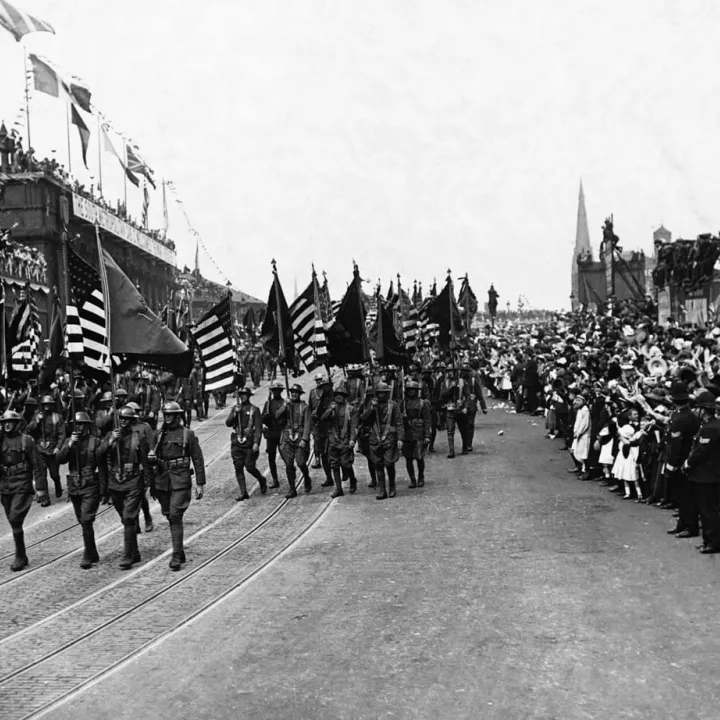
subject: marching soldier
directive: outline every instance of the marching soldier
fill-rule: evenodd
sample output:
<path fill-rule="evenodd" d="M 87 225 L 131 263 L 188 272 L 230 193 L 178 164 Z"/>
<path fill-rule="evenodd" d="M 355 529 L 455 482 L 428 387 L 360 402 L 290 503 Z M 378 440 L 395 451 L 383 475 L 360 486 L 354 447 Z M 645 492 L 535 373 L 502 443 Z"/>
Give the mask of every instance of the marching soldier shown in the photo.
<path fill-rule="evenodd" d="M 456 424 L 460 430 L 461 438 L 462 438 L 467 419 L 467 414 L 464 406 L 461 401 L 462 390 L 458 381 L 448 376 L 442 384 L 442 401 L 445 412 L 446 424 L 448 443 L 448 453 L 447 457 L 450 459 L 455 458 L 455 452 L 454 443 Z"/>
<path fill-rule="evenodd" d="M 286 498 L 293 498 L 297 496 L 295 484 L 296 478 L 295 463 L 301 471 L 304 481 L 304 489 L 306 493 L 311 492 L 312 484 L 307 464 L 310 433 L 310 411 L 308 405 L 300 399 L 304 391 L 298 383 L 290 387 L 290 401 L 282 404 L 276 413 L 276 417 L 283 425 L 280 447 L 280 454 L 285 464 L 289 490 Z"/>
<path fill-rule="evenodd" d="M 277 380 L 270 385 L 270 396 L 264 405 L 261 417 L 262 422 L 265 427 L 264 434 L 266 441 L 266 451 L 268 458 L 268 463 L 272 479 L 270 487 L 274 489 L 279 487 L 276 459 L 279 444 L 284 426 L 282 421 L 277 419 L 277 412 L 284 403 L 282 396 L 284 386 L 281 381 Z"/>
<path fill-rule="evenodd" d="M 66 438 L 66 432 L 65 423 L 60 413 L 56 411 L 56 401 L 51 395 L 44 395 L 40 401 L 41 412 L 27 425 L 27 432 L 35 439 L 41 463 L 42 473 L 49 474 L 54 483 L 56 498 L 61 498 L 63 491 L 61 482 L 57 457 L 59 450 Z M 44 501 L 46 506 L 50 504 L 49 496 Z"/>
<path fill-rule="evenodd" d="M 19 428 L 21 433 L 27 433 L 27 427 L 33 421 L 37 414 L 38 410 L 38 403 L 37 398 L 30 396 L 25 399 L 25 400 Z"/>
<path fill-rule="evenodd" d="M 366 390 L 364 403 L 359 407 L 359 416 L 357 441 L 359 452 L 365 456 L 371 480 L 367 487 L 373 488 L 377 488 L 377 472 L 370 453 L 370 441 L 371 427 L 374 421 L 374 415 L 365 412 L 370 406 L 372 400 L 375 396 L 375 390 L 373 386 L 369 385 Z"/>
<path fill-rule="evenodd" d="M 379 490 L 376 499 L 383 500 L 396 495 L 395 478 L 396 480 L 395 465 L 403 449 L 404 429 L 402 415 L 399 407 L 394 401 L 390 400 L 391 388 L 385 383 L 379 383 L 376 389 L 376 396 L 371 399 L 370 405 L 363 414 L 362 420 L 370 422 L 369 450 L 371 459 L 376 468 Z M 386 470 L 388 478 L 388 492 L 386 492 L 385 479 Z"/>
<path fill-rule="evenodd" d="M 239 403 L 234 406 L 226 420 L 226 426 L 233 428 L 231 436 L 231 455 L 240 491 L 235 500 L 239 502 L 249 499 L 246 484 L 244 470 L 248 471 L 258 481 L 262 495 L 267 492 L 267 484 L 265 478 L 256 466 L 262 433 L 262 425 L 259 409 L 250 403 L 250 398 L 254 392 L 248 387 L 243 387 L 238 393 Z"/>
<path fill-rule="evenodd" d="M 137 432 L 143 436 L 147 441 L 148 447 L 152 449 L 155 443 L 155 433 L 151 425 L 140 418 L 140 407 L 136 402 L 131 401 L 126 404 L 126 407 L 130 407 L 135 412 L 136 419 L 132 427 L 133 432 Z M 152 532 L 154 528 L 154 524 L 150 510 L 146 491 L 144 491 L 141 504 L 141 508 L 144 519 L 145 529 L 146 533 Z M 140 534 L 139 519 L 138 519 L 137 533 Z"/>
<path fill-rule="evenodd" d="M 335 488 L 330 497 L 336 498 L 344 495 L 342 484 L 343 480 L 350 480 L 350 494 L 355 493 L 357 488 L 357 481 L 353 470 L 354 454 L 354 448 L 357 436 L 357 414 L 353 406 L 346 402 L 348 394 L 343 384 L 338 382 L 333 393 L 334 398 L 329 407 L 322 416 L 322 421 L 328 425 L 328 452 L 330 465 L 333 476 Z"/>
<path fill-rule="evenodd" d="M 348 376 L 345 384 L 347 392 L 347 401 L 357 412 L 364 403 L 366 388 L 366 382 L 363 373 L 364 369 L 362 365 L 350 365 L 347 369 Z"/>
<path fill-rule="evenodd" d="M 103 440 L 100 447 L 100 455 L 105 457 L 108 469 L 108 488 L 115 508 L 124 526 L 124 553 L 119 565 L 120 569 L 130 569 L 132 565 L 141 561 L 137 540 L 136 526 L 146 486 L 150 484 L 152 474 L 148 460 L 149 447 L 146 437 L 133 428 L 138 418 L 131 407 L 123 407 L 119 412 L 119 429 L 112 430 Z"/>
<path fill-rule="evenodd" d="M 315 375 L 316 387 L 310 391 L 308 402 L 311 414 L 311 430 L 313 438 L 315 457 L 313 468 L 322 467 L 325 473 L 326 479 L 321 487 L 329 487 L 333 485 L 328 453 L 328 431 L 327 424 L 320 420 L 332 401 L 332 388 L 329 378 L 321 373 Z"/>
<path fill-rule="evenodd" d="M 115 416 L 121 408 L 125 406 L 128 398 L 128 392 L 123 388 L 118 388 L 115 392 L 115 406 L 112 405 L 112 392 L 108 391 L 101 396 L 101 409 L 96 416 L 96 425 L 102 437 L 113 429 Z"/>
<path fill-rule="evenodd" d="M 483 394 L 481 381 L 477 372 L 469 366 L 464 366 L 463 371 L 462 402 L 465 412 L 465 418 L 463 430 L 461 437 L 463 447 L 462 454 L 466 454 L 473 451 L 473 443 L 475 428 L 475 421 L 479 402 L 483 414 L 487 414 L 487 405 Z"/>
<path fill-rule="evenodd" d="M 141 373 L 137 383 L 133 397 L 133 401 L 138 405 L 138 414 L 141 420 L 149 425 L 154 432 L 157 427 L 158 414 L 160 410 L 161 401 L 159 391 L 155 384 L 151 383 L 147 373 Z"/>
<path fill-rule="evenodd" d="M 11 571 L 19 571 L 28 565 L 24 539 L 23 524 L 36 493 L 36 498 L 44 507 L 47 496 L 47 479 L 38 456 L 33 438 L 26 434 L 20 432 L 21 415 L 13 411 L 7 411 L 0 417 L 3 433 L 0 442 L 0 499 L 6 516 L 11 527 L 15 546 L 15 557 L 11 567 Z"/>
<path fill-rule="evenodd" d="M 419 397 L 420 387 L 418 382 L 411 380 L 406 383 L 405 390 L 406 397 L 403 404 L 404 433 L 403 452 L 410 481 L 409 488 L 424 487 L 425 462 L 424 457 L 430 442 L 431 423 L 429 403 Z M 417 480 L 415 474 L 414 465 L 416 461 L 418 469 Z"/>
<path fill-rule="evenodd" d="M 429 450 L 430 454 L 435 452 L 434 446 L 438 430 L 442 426 L 443 412 L 443 392 L 446 388 L 445 374 L 446 365 L 441 361 L 436 367 L 436 374 L 431 386 L 431 437 Z"/>
<path fill-rule="evenodd" d="M 68 492 L 78 523 L 82 526 L 84 552 L 80 565 L 81 569 L 88 569 L 99 560 L 93 527 L 101 496 L 105 494 L 105 489 L 100 487 L 101 479 L 98 472 L 99 465 L 104 460 L 99 453 L 101 441 L 92 434 L 92 422 L 86 411 L 80 411 L 75 414 L 73 432 L 64 442 L 57 456 L 59 464 L 67 462 L 69 467 L 68 482 Z"/>
<path fill-rule="evenodd" d="M 150 451 L 148 458 L 150 462 L 156 469 L 156 474 L 151 486 L 151 493 L 159 500 L 163 515 L 169 520 L 172 542 L 172 557 L 168 566 L 176 572 L 186 560 L 183 544 L 183 516 L 191 501 L 193 469 L 196 476 L 196 499 L 202 499 L 206 481 L 204 460 L 201 448 L 194 432 L 188 428 L 181 425 L 181 416 L 183 412 L 178 403 L 170 402 L 163 407 L 164 423 L 155 449 Z"/>

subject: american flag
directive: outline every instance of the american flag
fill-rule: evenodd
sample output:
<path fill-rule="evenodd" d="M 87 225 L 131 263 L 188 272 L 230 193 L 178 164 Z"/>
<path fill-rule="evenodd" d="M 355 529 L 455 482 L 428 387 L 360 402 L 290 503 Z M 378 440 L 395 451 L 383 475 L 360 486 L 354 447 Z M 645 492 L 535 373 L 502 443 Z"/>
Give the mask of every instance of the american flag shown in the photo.
<path fill-rule="evenodd" d="M 70 248 L 68 248 L 68 263 L 70 295 L 66 309 L 67 347 L 69 357 L 73 362 L 83 364 L 92 376 L 108 376 L 110 372 L 110 363 L 107 330 L 107 316 L 100 276 L 97 271 Z"/>
<path fill-rule="evenodd" d="M 327 344 L 320 304 L 320 290 L 317 279 L 314 273 L 309 286 L 295 299 L 289 309 L 296 349 L 305 367 L 310 371 L 324 364 L 328 360 Z"/>
<path fill-rule="evenodd" d="M 232 325 L 230 303 L 230 294 L 208 311 L 191 331 L 206 372 L 206 378 L 205 391 L 219 390 L 233 384 L 236 354 L 233 345 Z"/>
<path fill-rule="evenodd" d="M 24 35 L 33 32 L 43 31 L 55 34 L 53 27 L 48 23 L 24 12 L 5 0 L 0 0 L 0 26 L 6 29 L 19 42 Z"/>
<path fill-rule="evenodd" d="M 427 345 L 432 345 L 439 336 L 439 325 L 434 322 L 430 322 L 427 313 L 427 306 L 429 301 L 432 296 L 428 296 L 418 312 L 418 339 L 423 341 Z"/>
<path fill-rule="evenodd" d="M 16 377 L 37 374 L 40 365 L 39 342 L 42 330 L 39 318 L 39 314 L 31 291 L 28 287 L 21 291 L 20 297 L 21 301 L 16 310 L 10 325 L 9 334 L 11 346 L 10 359 L 11 372 Z"/>

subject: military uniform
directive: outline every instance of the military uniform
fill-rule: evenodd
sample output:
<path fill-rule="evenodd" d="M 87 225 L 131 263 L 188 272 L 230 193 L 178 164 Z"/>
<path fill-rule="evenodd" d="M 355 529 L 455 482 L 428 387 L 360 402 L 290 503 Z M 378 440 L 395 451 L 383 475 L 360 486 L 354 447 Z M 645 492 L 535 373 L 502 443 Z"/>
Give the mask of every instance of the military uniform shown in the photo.
<path fill-rule="evenodd" d="M 57 457 L 59 464 L 68 463 L 68 492 L 78 522 L 82 527 L 85 552 L 80 565 L 85 569 L 100 560 L 96 546 L 93 526 L 101 497 L 108 491 L 102 484 L 107 482 L 107 473 L 100 475 L 99 469 L 105 459 L 100 454 L 101 441 L 89 432 L 80 436 L 79 441 L 71 446 L 71 437 L 65 440 Z M 86 426 L 90 427 L 89 418 Z"/>
<path fill-rule="evenodd" d="M 362 422 L 368 422 L 370 427 L 369 444 L 370 458 L 376 468 L 378 484 L 378 492 L 377 499 L 384 499 L 388 497 L 385 487 L 385 475 L 387 471 L 389 496 L 395 497 L 395 465 L 400 455 L 399 443 L 404 440 L 404 425 L 401 411 L 397 403 L 389 399 L 390 388 L 386 384 L 381 384 L 375 389 L 379 397 L 379 404 L 375 407 L 371 404 L 362 415 Z"/>
<path fill-rule="evenodd" d="M 466 414 L 463 430 L 461 433 L 461 437 L 463 444 L 463 453 L 472 452 L 475 427 L 475 421 L 479 404 L 483 413 L 487 413 L 487 405 L 483 394 L 482 385 L 478 374 L 475 370 L 470 370 L 464 379 L 462 396 L 461 401 Z"/>
<path fill-rule="evenodd" d="M 405 398 L 402 406 L 403 410 L 404 432 L 403 453 L 406 463 L 406 467 L 410 481 L 410 488 L 424 485 L 425 453 L 429 445 L 431 436 L 431 419 L 429 402 L 417 396 Z M 419 383 L 409 383 L 406 387 L 406 393 L 414 388 L 419 391 Z M 416 461 L 418 468 L 418 474 L 416 479 L 414 467 Z"/>
<path fill-rule="evenodd" d="M 456 423 L 459 425 L 461 432 L 461 438 L 467 421 L 467 414 L 462 401 L 462 384 L 447 377 L 441 385 L 441 392 L 442 404 L 445 414 L 445 418 L 448 442 L 448 458 L 454 458 L 455 454 L 454 443 Z"/>
<path fill-rule="evenodd" d="M 277 452 L 284 427 L 284 420 L 277 419 L 277 412 L 284 402 L 278 392 L 278 397 L 272 397 L 265 402 L 261 416 L 261 421 L 265 427 L 264 434 L 266 441 L 266 451 L 268 458 L 268 464 L 272 479 L 271 487 L 275 488 L 279 487 L 278 475 L 276 461 Z M 284 389 L 282 383 L 276 384 L 274 382 L 270 392 L 275 392 Z"/>
<path fill-rule="evenodd" d="M 720 552 L 720 418 L 711 417 L 702 426 L 697 434 L 687 461 L 688 480 L 691 487 L 692 509 L 699 516 L 702 527 L 703 545 L 703 552 Z"/>
<path fill-rule="evenodd" d="M 124 555 L 120 566 L 125 569 L 140 560 L 136 534 L 136 526 L 145 492 L 146 487 L 150 485 L 152 474 L 148 460 L 149 445 L 145 436 L 131 427 L 121 429 L 120 437 L 115 441 L 113 434 L 108 434 L 101 443 L 100 452 L 107 464 L 108 480 L 108 489 L 114 506 L 124 526 Z"/>
<path fill-rule="evenodd" d="M 322 421 L 326 423 L 328 428 L 328 455 L 335 488 L 333 497 L 343 496 L 342 480 L 350 479 L 350 492 L 354 493 L 357 487 L 356 478 L 353 470 L 354 454 L 353 449 L 357 436 L 358 417 L 354 407 L 346 402 L 347 392 L 344 386 L 340 385 L 334 389 L 335 400 L 322 416 Z M 338 397 L 345 398 L 340 402 L 336 401 Z"/>
<path fill-rule="evenodd" d="M 66 437 L 66 428 L 62 415 L 55 411 L 38 414 L 28 425 L 26 431 L 35 439 L 43 474 L 49 474 L 54 483 L 56 497 L 62 497 L 62 491 L 57 454 Z"/>
<path fill-rule="evenodd" d="M 194 432 L 187 427 L 179 427 L 161 431 L 157 445 L 154 452 L 156 457 L 151 459 L 157 471 L 153 483 L 154 493 L 158 500 L 163 514 L 169 520 L 173 549 L 173 559 L 171 569 L 179 569 L 180 564 L 185 561 L 183 542 L 183 516 L 191 501 L 193 471 L 196 476 L 196 484 L 203 487 L 206 482 L 204 459 L 200 445 Z M 178 413 L 182 412 L 178 406 Z"/>
<path fill-rule="evenodd" d="M 233 428 L 231 436 L 231 455 L 240 492 L 235 500 L 241 501 L 249 498 L 247 491 L 244 471 L 246 470 L 257 479 L 263 494 L 267 491 L 267 485 L 265 479 L 256 466 L 262 432 L 262 427 L 259 409 L 249 402 L 251 391 L 246 388 L 238 394 L 248 393 L 248 401 L 232 408 L 226 420 L 226 426 Z"/>
<path fill-rule="evenodd" d="M 329 382 L 326 378 L 321 377 L 324 385 L 312 389 L 309 394 L 308 402 L 311 414 L 311 431 L 313 438 L 315 456 L 317 461 L 322 467 L 325 473 L 326 479 L 322 486 L 331 486 L 333 483 L 328 453 L 328 432 L 327 423 L 321 419 L 331 402 L 331 392 Z"/>
<path fill-rule="evenodd" d="M 35 492 L 47 493 L 47 480 L 40 461 L 33 438 L 29 435 L 20 433 L 11 437 L 3 434 L 0 443 L 0 499 L 6 516 L 12 530 L 16 553 L 15 560 L 12 566 L 12 570 L 20 570 L 28 564 L 24 541 L 23 524 L 32 504 Z"/>
<path fill-rule="evenodd" d="M 301 387 L 297 385 L 291 388 L 291 395 L 297 392 L 297 400 L 291 398 L 290 402 L 283 402 L 282 406 L 276 411 L 276 420 L 283 422 L 283 427 L 280 445 L 280 454 L 285 464 L 289 488 L 288 497 L 293 497 L 297 494 L 295 489 L 296 475 L 295 466 L 296 462 L 303 476 L 305 493 L 310 492 L 312 486 L 307 464 L 310 435 L 310 414 L 309 405 L 300 399 L 300 395 L 303 391 Z"/>

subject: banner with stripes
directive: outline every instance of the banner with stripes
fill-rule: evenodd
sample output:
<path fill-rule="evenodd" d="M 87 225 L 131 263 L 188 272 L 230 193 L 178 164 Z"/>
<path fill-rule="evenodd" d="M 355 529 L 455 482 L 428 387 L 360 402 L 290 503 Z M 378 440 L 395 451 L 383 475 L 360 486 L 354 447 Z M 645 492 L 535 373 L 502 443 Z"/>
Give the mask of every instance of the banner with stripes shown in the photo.
<path fill-rule="evenodd" d="M 19 42 L 25 34 L 36 32 L 47 32 L 55 34 L 55 31 L 51 25 L 45 21 L 35 17 L 21 10 L 6 0 L 0 0 L 0 26 L 6 29 Z"/>
<path fill-rule="evenodd" d="M 36 375 L 39 370 L 40 364 L 39 344 L 42 331 L 37 307 L 31 290 L 28 286 L 20 292 L 21 303 L 16 310 L 10 325 L 9 335 L 11 344 L 10 355 L 10 371 L 12 376 L 17 379 L 30 377 Z"/>
<path fill-rule="evenodd" d="M 66 311 L 66 327 L 67 339 L 66 346 L 69 358 L 77 365 L 82 365 L 91 377 L 104 378 L 110 375 L 110 362 L 107 331 L 107 315 L 99 272 L 79 256 L 72 248 L 67 247 L 68 263 L 69 296 Z"/>
<path fill-rule="evenodd" d="M 316 276 L 313 272 L 312 280 L 308 286 L 295 300 L 289 308 L 291 322 L 295 339 L 295 348 L 308 372 L 325 364 L 328 360 L 327 343 L 320 304 L 320 290 Z"/>
<path fill-rule="evenodd" d="M 219 390 L 233 384 L 235 369 L 235 352 L 233 344 L 230 295 L 228 295 L 205 314 L 191 331 L 193 337 L 206 373 L 205 391 Z"/>

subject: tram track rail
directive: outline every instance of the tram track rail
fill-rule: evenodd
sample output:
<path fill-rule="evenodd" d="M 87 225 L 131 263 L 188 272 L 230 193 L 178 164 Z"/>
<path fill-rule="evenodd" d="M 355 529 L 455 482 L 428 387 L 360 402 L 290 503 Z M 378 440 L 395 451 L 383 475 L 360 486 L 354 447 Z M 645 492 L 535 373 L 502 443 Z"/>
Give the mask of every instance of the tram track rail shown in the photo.
<path fill-rule="evenodd" d="M 327 496 L 315 495 L 293 500 L 281 499 L 269 512 L 258 502 L 251 510 L 258 518 L 250 528 L 237 535 L 237 530 L 228 520 L 238 507 L 233 508 L 188 541 L 216 529 L 219 536 L 226 534 L 227 538 L 219 547 L 205 552 L 197 566 L 188 568 L 161 587 L 152 587 L 160 571 L 155 558 L 154 579 L 149 572 L 135 578 L 144 582 L 139 600 L 133 584 L 121 580 L 66 609 L 54 618 L 49 618 L 0 642 L 0 665 L 5 671 L 0 677 L 0 715 L 5 720 L 33 717 L 65 700 L 172 634 L 240 588 L 265 569 L 316 525 L 332 504 Z M 3 648 L 12 642 L 39 649 L 37 655 L 27 661 L 7 662 L 2 656 L 8 654 Z M 103 620 L 92 628 L 77 622 L 80 616 Z M 122 582 L 125 598 L 114 596 L 112 592 Z M 89 604 L 88 613 L 78 613 L 79 606 Z M 44 627 L 61 617 L 55 627 Z M 194 555 L 201 549 L 193 548 Z"/>

